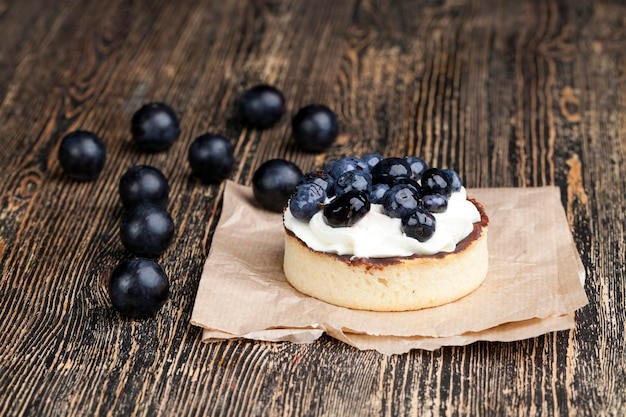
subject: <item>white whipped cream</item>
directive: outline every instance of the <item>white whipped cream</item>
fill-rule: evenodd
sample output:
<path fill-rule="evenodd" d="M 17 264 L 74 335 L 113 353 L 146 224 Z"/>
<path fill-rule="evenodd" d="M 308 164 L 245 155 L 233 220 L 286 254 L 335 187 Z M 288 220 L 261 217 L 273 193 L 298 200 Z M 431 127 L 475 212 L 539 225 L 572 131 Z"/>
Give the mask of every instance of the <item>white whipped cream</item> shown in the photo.
<path fill-rule="evenodd" d="M 453 193 L 448 200 L 448 209 L 443 213 L 432 213 L 436 219 L 436 231 L 428 241 L 421 242 L 404 234 L 401 229 L 401 219 L 388 217 L 380 205 L 372 204 L 370 210 L 360 221 L 349 227 L 332 227 L 326 224 L 321 211 L 315 214 L 308 223 L 295 219 L 288 208 L 284 214 L 285 226 L 312 249 L 317 251 L 366 258 L 381 258 L 398 256 L 423 255 L 431 255 L 440 252 L 451 252 L 455 250 L 457 243 L 469 235 L 473 229 L 473 223 L 480 221 L 480 213 L 471 201 L 467 200 L 465 187 Z"/>

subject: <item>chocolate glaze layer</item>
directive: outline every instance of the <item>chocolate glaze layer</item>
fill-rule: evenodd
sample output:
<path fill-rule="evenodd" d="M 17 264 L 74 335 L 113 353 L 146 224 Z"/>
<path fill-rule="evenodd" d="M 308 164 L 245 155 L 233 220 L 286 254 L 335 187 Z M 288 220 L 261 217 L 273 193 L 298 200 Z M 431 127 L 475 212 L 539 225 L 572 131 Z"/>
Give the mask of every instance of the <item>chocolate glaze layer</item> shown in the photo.
<path fill-rule="evenodd" d="M 470 234 L 458 243 L 454 251 L 450 252 L 441 252 L 431 255 L 423 255 L 415 254 L 408 256 L 402 256 L 379 258 L 370 258 L 356 257 L 353 255 L 341 255 L 325 252 L 317 251 L 309 247 L 298 237 L 291 231 L 285 228 L 287 234 L 294 237 L 309 250 L 315 253 L 325 254 L 345 263 L 351 265 L 365 266 L 367 268 L 383 268 L 388 265 L 397 264 L 408 260 L 420 258 L 427 259 L 442 259 L 448 256 L 462 252 L 481 236 L 488 225 L 489 219 L 481 203 L 471 198 L 467 198 L 476 206 L 480 214 L 481 218 L 479 222 L 474 223 L 473 229 Z"/>

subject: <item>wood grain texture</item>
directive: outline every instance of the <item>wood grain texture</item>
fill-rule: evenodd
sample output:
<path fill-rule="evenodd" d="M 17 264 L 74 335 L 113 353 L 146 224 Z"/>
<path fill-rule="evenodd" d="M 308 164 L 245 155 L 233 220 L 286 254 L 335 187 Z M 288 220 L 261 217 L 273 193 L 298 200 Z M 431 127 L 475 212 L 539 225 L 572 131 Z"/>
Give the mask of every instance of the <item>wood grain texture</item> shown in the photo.
<path fill-rule="evenodd" d="M 0 351 L 0 416 L 162 415 L 218 416 L 443 415 L 626 415 L 626 173 L 625 99 L 626 6 L 617 1 L 503 0 L 407 0 L 295 1 L 281 0 L 172 2 L 0 0 Z M 482 343 L 389 357 L 356 350 L 327 337 L 309 345 L 260 343 L 241 341 L 201 344 L 199 329 L 189 324 L 195 293 L 219 214 L 223 186 L 204 186 L 191 177 L 185 154 L 194 137 L 209 131 L 225 134 L 235 146 L 237 165 L 230 179 L 249 185 L 254 170 L 267 158 L 289 158 L 306 171 L 341 155 L 379 152 L 389 155 L 417 154 L 433 165 L 456 168 L 470 187 L 559 185 L 569 223 L 588 275 L 586 288 L 591 303 L 576 313 L 577 329 L 513 343 Z M 134 321 L 121 318 L 110 306 L 105 286 L 110 272 L 127 254 L 119 241 L 118 228 L 123 211 L 117 195 L 117 180 L 129 166 L 148 163 L 162 170 L 170 182 L 172 199 L 168 208 L 176 223 L 176 241 L 159 259 L 171 279 L 171 299 L 154 319 Z M 302 154 L 292 143 L 289 116 L 262 133 L 242 127 L 236 111 L 237 98 L 246 88 L 261 82 L 274 84 L 285 93 L 290 115 L 303 105 L 315 102 L 328 104 L 339 116 L 342 132 L 336 144 L 323 154 Z M 180 113 L 183 132 L 167 154 L 141 154 L 131 145 L 129 129 L 132 113 L 146 101 L 166 101 Z M 98 181 L 75 183 L 63 176 L 55 156 L 62 136 L 77 127 L 99 133 L 107 145 L 107 164 Z"/>

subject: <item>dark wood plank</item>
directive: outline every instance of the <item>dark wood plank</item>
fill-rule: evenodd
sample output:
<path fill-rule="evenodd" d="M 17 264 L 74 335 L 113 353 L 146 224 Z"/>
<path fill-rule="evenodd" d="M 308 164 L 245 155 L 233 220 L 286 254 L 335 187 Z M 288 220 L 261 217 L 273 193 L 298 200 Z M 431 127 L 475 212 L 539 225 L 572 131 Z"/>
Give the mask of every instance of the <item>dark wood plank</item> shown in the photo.
<path fill-rule="evenodd" d="M 620 415 L 626 413 L 625 279 L 626 183 L 624 176 L 624 54 L 626 39 L 622 21 L 626 6 L 612 1 L 418 1 L 371 0 L 302 2 L 278 1 L 98 2 L 62 1 L 0 2 L 0 274 L 0 415 L 537 415 Z M 577 329 L 513 343 L 484 343 L 388 357 L 372 352 L 359 352 L 326 336 L 309 346 L 238 341 L 200 344 L 200 330 L 188 324 L 201 270 L 220 211 L 221 186 L 204 186 L 190 176 L 185 154 L 194 137 L 209 130 L 227 135 L 235 147 L 237 167 L 230 178 L 246 185 L 261 162 L 274 157 L 288 158 L 307 170 L 344 155 L 373 152 L 422 155 L 430 164 L 457 168 L 469 186 L 559 186 L 572 231 L 588 275 L 586 290 L 591 303 L 576 314 Z M 168 177 L 173 197 L 169 207 L 177 227 L 175 242 L 159 260 L 171 278 L 172 298 L 154 319 L 133 321 L 121 318 L 110 307 L 105 284 L 112 267 L 127 256 L 116 232 L 123 212 L 116 192 L 118 179 L 129 166 L 142 163 L 158 166 Z M 235 110 L 238 96 L 249 86 L 262 82 L 273 83 L 285 93 L 290 115 L 306 103 L 323 102 L 338 112 L 342 134 L 333 148 L 319 155 L 302 153 L 292 144 L 289 116 L 268 132 L 251 131 L 241 126 Z M 132 114 L 143 102 L 157 100 L 171 104 L 182 117 L 182 135 L 167 154 L 141 154 L 130 143 L 129 125 Z M 62 135 L 78 127 L 100 133 L 107 145 L 107 164 L 101 177 L 94 183 L 74 183 L 63 176 L 55 157 Z"/>

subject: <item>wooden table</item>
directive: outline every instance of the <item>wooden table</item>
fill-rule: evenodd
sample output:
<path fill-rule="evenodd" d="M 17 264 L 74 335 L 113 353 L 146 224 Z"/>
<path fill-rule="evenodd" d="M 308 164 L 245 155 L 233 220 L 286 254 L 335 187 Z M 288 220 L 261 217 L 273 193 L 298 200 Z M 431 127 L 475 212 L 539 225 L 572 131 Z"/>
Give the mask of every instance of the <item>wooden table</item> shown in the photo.
<path fill-rule="evenodd" d="M 626 415 L 625 292 L 626 182 L 625 178 L 626 6 L 610 1 L 472 1 L 466 0 L 372 1 L 200 1 L 171 2 L 0 0 L 0 415 L 50 416 L 123 415 L 362 415 Z M 200 274 L 219 215 L 223 185 L 205 186 L 191 176 L 186 153 L 193 138 L 209 131 L 226 135 L 235 147 L 237 166 L 229 178 L 248 185 L 255 168 L 271 157 L 287 158 L 307 171 L 339 156 L 377 151 L 388 155 L 417 154 L 433 165 L 457 168 L 469 187 L 557 185 L 586 271 L 590 304 L 576 312 L 577 329 L 513 343 L 480 343 L 393 356 L 359 351 L 327 337 L 309 345 L 236 341 L 203 344 L 190 318 Z M 113 267 L 129 256 L 120 243 L 117 230 L 123 211 L 116 189 L 120 175 L 134 164 L 150 164 L 162 170 L 170 182 L 172 199 L 168 207 L 176 223 L 176 240 L 158 260 L 171 278 L 171 299 L 154 319 L 133 321 L 122 318 L 110 306 L 105 283 Z M 148 100 L 169 103 L 182 118 L 181 137 L 167 153 L 143 154 L 132 145 L 129 130 L 132 113 Z M 62 135 L 79 128 L 95 131 L 107 144 L 107 163 L 96 182 L 77 183 L 63 175 L 56 156 Z M 341 137 L 326 153 L 310 154 L 297 150 L 291 137 L 290 118 L 300 106 L 314 102 L 328 104 L 340 118 Z M 244 128 L 237 119 L 236 100 L 245 89 L 259 83 L 275 84 L 285 94 L 290 112 L 274 128 L 261 132 Z"/>

